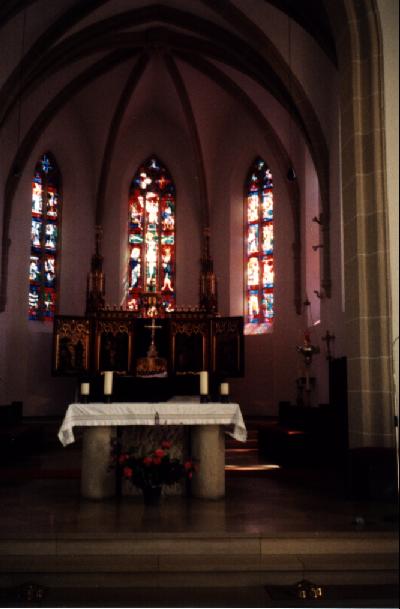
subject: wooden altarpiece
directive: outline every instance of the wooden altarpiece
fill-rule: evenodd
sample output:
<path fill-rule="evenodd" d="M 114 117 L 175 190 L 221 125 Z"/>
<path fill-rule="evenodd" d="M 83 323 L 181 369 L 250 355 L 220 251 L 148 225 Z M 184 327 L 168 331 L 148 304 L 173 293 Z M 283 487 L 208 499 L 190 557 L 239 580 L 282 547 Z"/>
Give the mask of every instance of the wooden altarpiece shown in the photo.
<path fill-rule="evenodd" d="M 152 387 L 156 389 L 156 397 L 163 397 L 167 394 L 198 394 L 198 373 L 202 370 L 210 371 L 211 387 L 222 380 L 242 376 L 244 366 L 243 343 L 243 318 L 211 316 L 201 311 L 182 311 L 155 318 L 142 318 L 129 311 L 105 309 L 88 316 L 56 316 L 54 325 L 53 374 L 57 376 L 73 376 L 90 380 L 96 394 L 101 394 L 102 371 L 109 370 L 115 371 L 116 399 L 132 399 L 133 393 L 138 399 Z"/>

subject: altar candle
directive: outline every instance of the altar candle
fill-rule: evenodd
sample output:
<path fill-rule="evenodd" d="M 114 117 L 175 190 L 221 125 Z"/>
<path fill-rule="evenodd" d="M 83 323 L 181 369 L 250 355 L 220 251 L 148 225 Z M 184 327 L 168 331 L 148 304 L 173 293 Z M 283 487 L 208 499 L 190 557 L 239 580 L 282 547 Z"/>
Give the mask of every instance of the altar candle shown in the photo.
<path fill-rule="evenodd" d="M 200 374 L 200 394 L 203 395 L 208 395 L 208 372 L 206 371 L 201 371 Z"/>
<path fill-rule="evenodd" d="M 88 396 L 90 392 L 90 384 L 87 382 L 83 382 L 80 386 L 80 391 L 81 395 L 85 395 Z"/>
<path fill-rule="evenodd" d="M 227 383 L 221 383 L 220 386 L 220 395 L 223 395 L 228 396 L 229 394 L 229 384 Z"/>
<path fill-rule="evenodd" d="M 104 395 L 110 395 L 112 394 L 113 380 L 113 371 L 105 371 L 104 374 Z"/>

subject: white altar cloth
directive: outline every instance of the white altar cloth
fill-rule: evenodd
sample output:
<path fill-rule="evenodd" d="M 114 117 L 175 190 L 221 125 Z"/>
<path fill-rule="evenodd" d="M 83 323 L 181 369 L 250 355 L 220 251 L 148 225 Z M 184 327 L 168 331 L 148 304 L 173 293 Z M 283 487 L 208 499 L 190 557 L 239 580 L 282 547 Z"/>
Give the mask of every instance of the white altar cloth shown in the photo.
<path fill-rule="evenodd" d="M 125 426 L 184 425 L 197 426 L 210 425 L 217 425 L 229 427 L 232 431 L 226 430 L 228 434 L 239 441 L 246 442 L 247 432 L 239 405 L 235 403 L 222 403 L 218 402 L 202 403 L 195 399 L 189 401 L 173 398 L 170 402 L 150 403 L 91 403 L 87 404 L 75 403 L 69 405 L 58 434 L 59 441 L 65 446 L 75 441 L 73 428 L 81 426 Z"/>

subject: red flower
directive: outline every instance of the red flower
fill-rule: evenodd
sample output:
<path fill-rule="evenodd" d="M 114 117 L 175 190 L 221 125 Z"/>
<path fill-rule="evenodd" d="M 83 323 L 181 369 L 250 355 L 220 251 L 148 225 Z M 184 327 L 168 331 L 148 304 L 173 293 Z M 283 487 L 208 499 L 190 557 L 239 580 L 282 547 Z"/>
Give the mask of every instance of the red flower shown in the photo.
<path fill-rule="evenodd" d="M 193 463 L 191 461 L 187 461 L 184 463 L 184 467 L 186 471 L 191 470 L 193 467 Z"/>
<path fill-rule="evenodd" d="M 152 458 L 147 456 L 143 458 L 143 463 L 146 465 L 151 465 L 153 461 L 153 459 Z"/>
<path fill-rule="evenodd" d="M 153 464 L 156 465 L 160 465 L 161 463 L 161 459 L 160 457 L 157 457 L 153 458 Z"/>
<path fill-rule="evenodd" d="M 161 458 L 165 456 L 165 454 L 164 450 L 160 449 L 158 449 L 154 451 L 154 456 L 158 458 Z"/>
<path fill-rule="evenodd" d="M 126 454 L 121 454 L 119 457 L 119 463 L 122 464 L 128 460 L 128 455 Z"/>
<path fill-rule="evenodd" d="M 164 449 L 170 449 L 172 445 L 173 444 L 169 441 L 167 440 L 163 440 L 165 441 L 162 441 L 161 446 Z"/>
<path fill-rule="evenodd" d="M 123 473 L 124 477 L 129 478 L 131 478 L 133 474 L 133 472 L 132 468 L 128 467 L 126 467 L 123 469 Z"/>

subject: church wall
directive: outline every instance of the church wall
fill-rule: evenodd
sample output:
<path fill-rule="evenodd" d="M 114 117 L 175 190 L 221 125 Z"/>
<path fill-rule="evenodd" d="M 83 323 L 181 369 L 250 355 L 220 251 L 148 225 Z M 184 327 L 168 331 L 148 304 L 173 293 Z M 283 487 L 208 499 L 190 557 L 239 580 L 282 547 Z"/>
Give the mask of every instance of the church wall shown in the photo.
<path fill-rule="evenodd" d="M 233 398 L 239 402 L 245 414 L 271 416 L 277 413 L 279 400 L 295 401 L 295 380 L 298 373 L 296 347 L 302 318 L 296 313 L 294 303 L 294 270 L 292 252 L 294 236 L 292 213 L 283 175 L 271 147 L 251 120 L 236 108 L 230 118 L 231 122 L 224 125 L 225 132 L 230 134 L 230 138 L 221 138 L 217 157 L 224 160 L 212 190 L 215 203 L 212 226 L 214 235 L 221 236 L 213 240 L 215 267 L 218 280 L 220 311 L 224 314 L 244 315 L 244 284 L 243 269 L 244 246 L 243 237 L 244 209 L 243 205 L 244 185 L 250 166 L 258 154 L 269 164 L 274 177 L 275 223 L 275 236 L 276 316 L 273 331 L 263 335 L 245 337 L 245 376 L 241 379 L 230 379 Z"/>
<path fill-rule="evenodd" d="M 51 151 L 57 161 L 63 180 L 62 250 L 60 262 L 60 277 L 59 312 L 63 314 L 83 314 L 85 305 L 86 273 L 93 247 L 93 239 L 90 228 L 93 224 L 94 208 L 93 184 L 90 166 L 90 159 L 85 144 L 70 112 L 65 111 L 46 131 L 39 140 L 26 167 L 16 194 L 10 229 L 11 240 L 8 297 L 6 311 L 2 313 L 4 328 L 4 342 L 6 355 L 3 369 L 5 381 L 4 400 L 23 400 L 25 416 L 41 416 L 62 413 L 75 394 L 75 380 L 51 378 L 52 325 L 29 321 L 27 317 L 28 301 L 28 274 L 30 249 L 29 242 L 31 215 L 31 182 L 36 162 L 45 151 Z"/>
<path fill-rule="evenodd" d="M 220 310 L 222 314 L 243 315 L 243 184 L 250 162 L 260 153 L 271 166 L 275 178 L 276 218 L 276 319 L 273 333 L 263 336 L 246 337 L 246 377 L 232 382 L 234 394 L 248 414 L 276 414 L 279 400 L 295 400 L 295 377 L 300 373 L 296 346 L 301 339 L 307 321 L 294 310 L 294 274 L 291 246 L 293 239 L 292 217 L 285 186 L 285 174 L 280 175 L 273 153 L 253 122 L 244 115 L 242 108 L 215 97 L 210 102 L 207 87 L 201 87 L 193 101 L 203 144 L 211 208 L 212 248 L 218 280 Z M 127 197 L 130 182 L 139 164 L 152 153 L 158 154 L 170 171 L 177 187 L 177 283 L 178 305 L 197 305 L 201 229 L 199 200 L 193 181 L 196 171 L 190 142 L 176 103 L 172 103 L 173 96 L 164 89 L 151 108 L 139 104 L 130 111 L 133 121 L 122 126 L 111 164 L 104 214 L 104 247 L 107 303 L 120 304 L 124 294 Z M 34 162 L 45 149 L 52 149 L 63 173 L 65 209 L 63 227 L 63 250 L 61 276 L 60 313 L 66 314 L 83 313 L 87 272 L 94 246 L 93 239 L 96 189 L 108 125 L 117 96 L 114 86 L 112 101 L 103 113 L 103 102 L 93 105 L 93 94 L 99 101 L 105 84 L 93 83 L 90 94 L 84 92 L 71 106 L 71 113 L 63 112 L 46 131 L 32 158 L 25 183 L 18 191 L 18 207 L 30 200 L 30 179 Z M 320 251 L 312 252 L 309 245 L 318 242 L 318 225 L 309 222 L 311 217 L 318 214 L 319 192 L 313 164 L 302 140 L 296 135 L 293 142 L 287 117 L 275 100 L 268 105 L 269 94 L 257 95 L 258 84 L 248 89 L 280 136 L 295 162 L 301 193 L 303 252 L 302 280 L 312 304 L 312 318 L 317 320 L 319 307 L 321 323 L 311 338 L 323 349 L 322 336 L 327 328 L 336 335 L 337 354 L 341 355 L 342 304 L 340 259 L 336 254 L 340 245 L 340 219 L 338 215 L 337 134 L 334 106 L 335 70 L 321 53 L 313 53 L 315 43 L 294 24 L 293 31 L 294 70 L 313 100 L 330 145 L 331 159 L 331 221 L 332 299 L 319 301 L 312 290 L 319 289 Z M 20 399 L 12 394 L 15 387 L 21 388 L 30 414 L 44 414 L 62 409 L 54 395 L 61 388 L 66 404 L 74 388 L 74 381 L 46 378 L 40 373 L 38 360 L 44 360 L 50 352 L 50 330 L 26 321 L 27 282 L 10 286 L 9 301 L 16 303 L 16 314 L 11 317 L 10 306 L 1 317 L 2 326 L 7 328 L 7 352 L 16 344 L 23 352 L 15 372 L 17 356 L 6 365 L 13 391 L 8 391 L 9 399 Z M 29 233 L 30 218 L 27 204 L 23 230 L 13 222 L 11 237 L 22 249 L 10 266 L 10 277 L 18 269 L 21 276 L 28 267 L 29 245 L 24 235 Z M 326 401 L 327 387 L 325 359 L 323 353 L 315 361 L 318 386 L 316 401 Z M 278 48 L 287 56 L 286 18 L 282 16 L 276 29 Z M 319 87 L 321 75 L 330 86 Z M 311 62 L 312 70 L 305 70 L 304 65 Z M 208 119 L 209 110 L 214 110 L 213 118 Z M 128 73 L 126 66 L 117 70 Z M 188 77 L 197 82 L 192 72 Z"/>
<path fill-rule="evenodd" d="M 384 58 L 383 62 L 384 78 L 385 145 L 386 159 L 387 183 L 389 247 L 391 283 L 392 317 L 392 340 L 394 367 L 396 399 L 396 414 L 399 415 L 399 278 L 399 178 L 398 174 L 399 160 L 399 89 L 398 85 L 399 65 L 399 4 L 394 0 L 390 2 L 383 0 L 377 0 L 380 15 L 381 27 L 384 33 L 383 40 L 383 46 Z"/>

